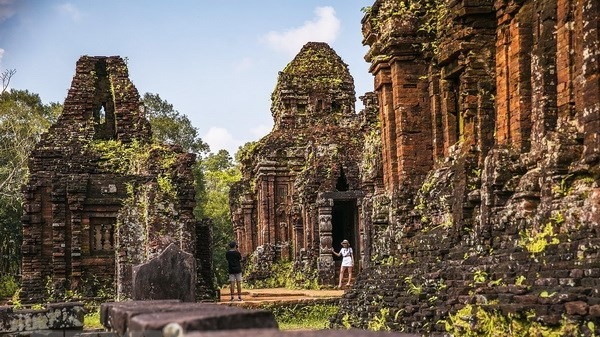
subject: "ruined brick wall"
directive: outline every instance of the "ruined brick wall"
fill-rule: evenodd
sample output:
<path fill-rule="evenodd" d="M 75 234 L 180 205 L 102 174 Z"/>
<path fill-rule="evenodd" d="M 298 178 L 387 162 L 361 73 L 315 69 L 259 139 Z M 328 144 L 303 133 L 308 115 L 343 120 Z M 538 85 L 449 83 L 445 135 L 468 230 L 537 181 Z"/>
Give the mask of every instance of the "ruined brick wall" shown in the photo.
<path fill-rule="evenodd" d="M 377 95 L 373 92 L 369 92 L 359 98 L 363 101 L 364 108 L 359 115 L 361 119 L 361 133 L 357 136 L 362 138 L 363 147 L 360 162 L 360 176 L 361 190 L 364 194 L 361 200 L 359 211 L 360 216 L 358 226 L 358 232 L 361 244 L 360 251 L 360 269 L 368 267 L 371 260 L 372 252 L 372 239 L 373 218 L 375 217 L 373 213 L 373 201 L 375 196 L 384 192 L 384 185 L 382 165 L 381 142 L 381 125 L 379 115 L 379 109 Z"/>
<path fill-rule="evenodd" d="M 580 133 L 584 144 L 586 161 L 595 161 L 598 153 L 597 142 L 593 135 L 598 128 L 598 92 L 598 60 L 593 56 L 598 54 L 598 3 L 581 1 L 535 2 L 527 2 L 519 6 L 499 1 L 495 4 L 498 12 L 497 64 L 498 76 L 498 92 L 496 101 L 498 105 L 498 143 L 510 145 L 521 151 L 528 152 L 533 141 L 533 151 L 540 151 L 534 146 L 541 143 L 544 136 L 568 123 L 572 123 L 574 132 Z"/>
<path fill-rule="evenodd" d="M 347 239 L 357 245 L 361 242 L 358 233 L 358 209 L 361 197 L 358 165 L 362 149 L 362 139 L 355 137 L 360 134 L 360 117 L 354 112 L 355 97 L 353 80 L 346 65 L 336 53 L 325 43 L 309 42 L 279 74 L 277 85 L 273 93 L 271 110 L 274 120 L 274 128 L 269 134 L 255 144 L 242 160 L 243 180 L 232 189 L 232 215 L 237 238 L 242 244 L 242 250 L 247 254 L 257 251 L 260 260 L 271 260 L 294 261 L 313 270 L 320 264 L 322 282 L 331 283 L 335 272 L 333 256 L 329 251 L 334 237 L 338 241 L 335 245 L 340 245 L 342 235 L 350 235 Z M 338 217 L 332 213 L 335 207 L 346 207 L 353 210 L 340 216 L 348 216 L 350 225 L 346 228 L 331 222 Z"/>
<path fill-rule="evenodd" d="M 100 292 L 117 292 L 117 296 L 126 297 L 130 294 L 131 267 L 155 256 L 172 241 L 179 242 L 184 250 L 195 253 L 194 187 L 191 167 L 195 160 L 195 155 L 185 153 L 178 147 L 169 147 L 152 143 L 149 122 L 145 120 L 138 92 L 129 79 L 126 65 L 120 57 L 97 57 L 83 56 L 77 63 L 76 72 L 61 115 L 57 121 L 42 138 L 32 153 L 29 164 L 30 178 L 24 190 L 22 287 L 24 301 L 60 300 L 66 290 L 72 290 L 84 295 L 94 295 Z"/>
<path fill-rule="evenodd" d="M 446 331 L 456 335 L 482 331 L 487 323 L 500 335 L 534 334 L 548 328 L 563 335 L 593 335 L 599 333 L 600 307 L 598 250 L 600 246 L 600 177 L 597 142 L 600 131 L 598 127 L 599 64 L 598 1 L 394 1 L 378 0 L 369 8 L 362 25 L 380 108 L 385 192 L 374 194 L 371 227 L 371 260 L 368 268 L 359 275 L 355 287 L 345 295 L 333 325 L 348 323 L 361 328 L 382 320 L 394 330 L 440 335 Z M 423 116 L 415 117 L 430 124 L 431 134 L 423 139 L 431 145 L 421 145 L 426 159 L 416 158 L 431 167 L 404 169 L 401 154 L 412 149 L 410 139 L 403 137 L 404 104 L 416 104 L 403 93 L 422 87 L 420 81 L 427 83 L 427 90 L 419 90 L 418 96 L 425 98 Z M 419 71 L 416 88 L 406 85 L 414 75 L 408 71 Z M 510 331 L 504 322 L 509 316 L 513 324 Z"/>

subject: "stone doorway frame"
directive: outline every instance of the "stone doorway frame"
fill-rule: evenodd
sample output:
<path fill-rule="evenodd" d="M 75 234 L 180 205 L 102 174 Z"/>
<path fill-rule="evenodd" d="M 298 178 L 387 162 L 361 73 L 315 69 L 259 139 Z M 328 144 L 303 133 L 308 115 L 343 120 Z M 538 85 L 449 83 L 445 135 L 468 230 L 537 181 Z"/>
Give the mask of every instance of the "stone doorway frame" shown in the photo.
<path fill-rule="evenodd" d="M 333 227 L 332 220 L 335 201 L 349 201 L 353 200 L 356 202 L 355 209 L 356 212 L 352 232 L 352 238 L 348 238 L 354 241 L 353 249 L 355 256 L 355 273 L 361 270 L 362 253 L 364 250 L 364 229 L 360 226 L 362 217 L 361 210 L 362 201 L 364 194 L 362 191 L 321 192 L 317 197 L 319 236 L 320 247 L 317 265 L 320 284 L 336 284 L 336 265 L 331 252 L 333 236 L 332 233 Z"/>

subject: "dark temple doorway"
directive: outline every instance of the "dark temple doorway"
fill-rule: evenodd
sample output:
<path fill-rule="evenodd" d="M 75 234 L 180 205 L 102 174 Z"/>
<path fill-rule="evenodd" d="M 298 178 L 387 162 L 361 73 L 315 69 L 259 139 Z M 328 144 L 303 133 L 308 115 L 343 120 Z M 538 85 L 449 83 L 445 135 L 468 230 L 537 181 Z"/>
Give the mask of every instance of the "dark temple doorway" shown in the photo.
<path fill-rule="evenodd" d="M 355 267 L 358 265 L 358 257 L 360 255 L 357 249 L 357 223 L 358 219 L 357 210 L 357 203 L 356 199 L 347 199 L 343 200 L 334 200 L 334 203 L 332 211 L 332 245 L 337 253 L 341 248 L 341 242 L 345 239 L 349 241 L 353 251 Z M 337 277 L 341 263 L 341 257 L 333 256 L 336 263 L 336 277 Z"/>

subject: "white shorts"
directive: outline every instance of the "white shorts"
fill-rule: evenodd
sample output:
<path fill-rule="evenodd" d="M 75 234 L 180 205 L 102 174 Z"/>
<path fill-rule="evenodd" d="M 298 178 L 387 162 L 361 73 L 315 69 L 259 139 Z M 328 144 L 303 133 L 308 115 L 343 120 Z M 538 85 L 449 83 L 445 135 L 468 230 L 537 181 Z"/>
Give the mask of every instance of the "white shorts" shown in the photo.
<path fill-rule="evenodd" d="M 242 273 L 238 273 L 236 274 L 229 274 L 229 280 L 230 282 L 234 282 L 236 281 L 241 282 L 242 280 Z"/>

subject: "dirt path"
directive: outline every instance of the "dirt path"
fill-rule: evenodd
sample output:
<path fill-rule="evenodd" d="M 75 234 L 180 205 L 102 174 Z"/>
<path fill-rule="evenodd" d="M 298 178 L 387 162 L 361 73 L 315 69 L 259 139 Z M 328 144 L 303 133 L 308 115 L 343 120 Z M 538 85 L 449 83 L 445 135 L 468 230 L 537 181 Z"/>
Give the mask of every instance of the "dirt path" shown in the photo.
<path fill-rule="evenodd" d="M 342 297 L 344 290 L 293 290 L 282 288 L 258 289 L 243 289 L 242 294 L 242 302 L 235 301 L 233 302 L 230 301 L 230 293 L 229 288 L 222 288 L 220 302 L 222 304 L 232 304 L 244 306 L 251 306 L 271 302 L 325 302 L 338 299 Z"/>

